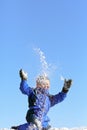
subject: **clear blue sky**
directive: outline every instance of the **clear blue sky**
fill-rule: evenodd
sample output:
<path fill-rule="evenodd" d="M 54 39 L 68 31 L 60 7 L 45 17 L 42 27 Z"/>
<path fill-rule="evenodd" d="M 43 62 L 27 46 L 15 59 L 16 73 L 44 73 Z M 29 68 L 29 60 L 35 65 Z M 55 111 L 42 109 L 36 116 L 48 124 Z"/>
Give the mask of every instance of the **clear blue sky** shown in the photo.
<path fill-rule="evenodd" d="M 20 82 L 19 73 L 18 73 L 21 67 L 28 72 L 29 77 L 28 82 L 30 86 L 35 86 L 35 76 L 39 73 L 40 63 L 38 55 L 37 56 L 33 49 L 36 47 L 41 49 L 44 53 L 46 57 L 46 61 L 56 66 L 56 71 L 54 71 L 50 77 L 51 83 L 50 93 L 55 94 L 61 90 L 64 82 L 59 79 L 62 74 L 66 78 L 73 78 L 73 83 L 72 87 L 69 92 L 65 101 L 55 106 L 54 108 L 50 109 L 49 116 L 51 120 L 51 125 L 55 127 L 60 127 L 67 126 L 65 127 L 86 126 L 87 124 L 87 85 L 86 87 L 87 81 L 87 57 L 86 59 L 87 53 L 87 0 L 0 0 L 0 78 L 0 128 L 6 127 L 10 128 L 10 126 L 25 123 L 25 116 L 28 109 L 27 96 L 21 94 L 19 90 L 19 86 Z"/>

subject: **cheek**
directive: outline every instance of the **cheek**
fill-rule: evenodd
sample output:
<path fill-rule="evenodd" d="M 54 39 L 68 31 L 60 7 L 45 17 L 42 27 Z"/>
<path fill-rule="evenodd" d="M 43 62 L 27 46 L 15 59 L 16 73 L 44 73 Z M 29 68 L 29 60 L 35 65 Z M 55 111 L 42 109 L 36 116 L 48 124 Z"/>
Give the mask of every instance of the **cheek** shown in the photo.
<path fill-rule="evenodd" d="M 44 87 L 45 89 L 49 89 L 49 85 L 45 85 Z"/>
<path fill-rule="evenodd" d="M 43 84 L 40 85 L 41 88 L 45 88 L 45 85 Z"/>
<path fill-rule="evenodd" d="M 49 89 L 49 86 L 45 87 L 48 89 Z"/>
<path fill-rule="evenodd" d="M 43 88 L 47 88 L 47 86 L 43 84 L 43 85 L 40 86 Z"/>

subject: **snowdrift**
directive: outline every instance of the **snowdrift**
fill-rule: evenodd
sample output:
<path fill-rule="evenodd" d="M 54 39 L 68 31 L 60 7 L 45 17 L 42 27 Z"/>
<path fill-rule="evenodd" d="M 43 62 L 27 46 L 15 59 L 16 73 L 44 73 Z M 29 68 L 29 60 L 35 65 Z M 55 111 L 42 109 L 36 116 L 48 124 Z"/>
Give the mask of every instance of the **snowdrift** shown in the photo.
<path fill-rule="evenodd" d="M 69 128 L 64 127 L 62 128 L 52 128 L 48 130 L 87 130 L 87 127 L 81 127 L 77 128 L 79 127 Z M 14 129 L 4 128 L 0 128 L 0 130 L 12 130 Z"/>

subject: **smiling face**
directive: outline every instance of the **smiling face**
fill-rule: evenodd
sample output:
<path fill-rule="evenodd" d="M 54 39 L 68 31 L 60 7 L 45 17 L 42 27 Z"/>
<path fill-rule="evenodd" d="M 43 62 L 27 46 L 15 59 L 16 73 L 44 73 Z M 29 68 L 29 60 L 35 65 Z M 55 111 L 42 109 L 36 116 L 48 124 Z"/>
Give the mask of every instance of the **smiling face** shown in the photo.
<path fill-rule="evenodd" d="M 48 77 L 44 76 L 39 76 L 36 81 L 36 87 L 47 89 L 49 89 L 50 85 L 50 81 L 49 81 Z"/>

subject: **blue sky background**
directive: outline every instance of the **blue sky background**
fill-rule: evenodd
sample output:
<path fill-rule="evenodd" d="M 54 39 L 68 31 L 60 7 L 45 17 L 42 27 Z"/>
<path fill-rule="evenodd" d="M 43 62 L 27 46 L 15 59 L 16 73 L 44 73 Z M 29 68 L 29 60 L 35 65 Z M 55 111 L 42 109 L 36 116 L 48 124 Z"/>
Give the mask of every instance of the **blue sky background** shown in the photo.
<path fill-rule="evenodd" d="M 30 86 L 35 86 L 35 77 L 40 71 L 41 64 L 40 63 L 39 57 L 32 48 L 39 48 L 45 53 L 47 63 L 51 63 L 54 66 L 56 66 L 56 70 L 51 72 L 50 78 L 51 84 L 50 93 L 55 94 L 61 90 L 64 82 L 59 79 L 62 74 L 66 78 L 73 78 L 73 83 L 72 87 L 69 92 L 65 101 L 55 106 L 54 108 L 50 109 L 49 116 L 51 120 L 50 124 L 54 127 L 72 127 L 87 126 L 87 85 L 86 87 L 87 81 L 87 22 L 87 0 L 24 0 L 0 0 L 0 78 L 0 128 L 6 127 L 10 128 L 10 126 L 14 125 L 18 125 L 26 122 L 25 117 L 26 113 L 28 109 L 27 96 L 21 94 L 19 90 L 19 86 L 20 82 L 19 73 L 20 68 L 22 68 L 28 72 L 29 77 L 28 82 Z"/>

